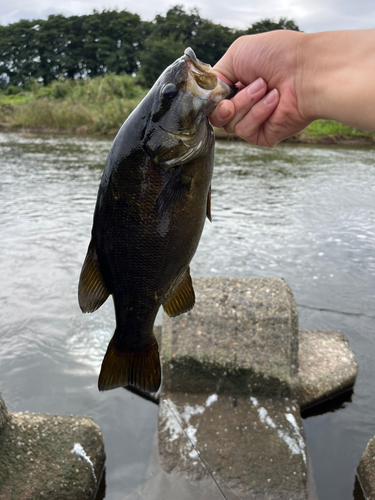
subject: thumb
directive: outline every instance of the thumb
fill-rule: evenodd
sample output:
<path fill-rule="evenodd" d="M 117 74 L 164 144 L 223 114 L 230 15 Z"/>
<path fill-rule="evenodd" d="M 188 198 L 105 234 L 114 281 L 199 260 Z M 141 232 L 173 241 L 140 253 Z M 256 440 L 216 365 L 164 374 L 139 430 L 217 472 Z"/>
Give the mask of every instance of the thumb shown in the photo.
<path fill-rule="evenodd" d="M 209 118 L 213 126 L 218 127 L 222 127 L 232 120 L 235 114 L 235 107 L 232 101 L 226 100 L 222 100 L 217 106 L 211 114 Z"/>
<path fill-rule="evenodd" d="M 216 73 L 217 73 L 219 78 L 223 81 L 228 84 L 235 84 L 239 81 L 235 74 L 233 66 L 233 62 L 234 44 L 232 44 L 227 51 L 220 60 L 216 63 L 212 69 Z"/>

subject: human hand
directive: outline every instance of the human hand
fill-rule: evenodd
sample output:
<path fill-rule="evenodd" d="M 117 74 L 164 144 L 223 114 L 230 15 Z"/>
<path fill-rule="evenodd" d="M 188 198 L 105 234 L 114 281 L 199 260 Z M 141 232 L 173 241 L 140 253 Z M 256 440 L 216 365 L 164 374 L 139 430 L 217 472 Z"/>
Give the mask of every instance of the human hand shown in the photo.
<path fill-rule="evenodd" d="M 312 121 L 303 110 L 303 104 L 300 100 L 300 92 L 303 69 L 299 64 L 299 50 L 304 34 L 291 31 L 276 31 L 257 35 L 244 36 L 236 40 L 223 57 L 213 68 L 219 78 L 228 83 L 236 83 L 240 90 L 231 101 L 225 100 L 220 102 L 210 117 L 211 122 L 214 126 L 223 127 L 229 133 L 235 132 L 238 136 L 253 144 L 263 146 L 272 147 L 282 140 L 302 130 Z"/>

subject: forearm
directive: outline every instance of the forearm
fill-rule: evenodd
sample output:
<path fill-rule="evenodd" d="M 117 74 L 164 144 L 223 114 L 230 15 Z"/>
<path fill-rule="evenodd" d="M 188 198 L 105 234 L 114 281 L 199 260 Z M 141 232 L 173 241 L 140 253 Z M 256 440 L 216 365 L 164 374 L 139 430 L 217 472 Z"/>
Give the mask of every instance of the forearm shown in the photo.
<path fill-rule="evenodd" d="M 300 111 L 303 116 L 309 120 L 321 118 L 328 119 L 333 119 L 352 126 L 369 130 L 375 130 L 375 30 L 363 30 L 359 31 L 326 32 L 304 35 L 299 52 L 299 64 L 302 69 L 296 82 L 296 88 Z"/>

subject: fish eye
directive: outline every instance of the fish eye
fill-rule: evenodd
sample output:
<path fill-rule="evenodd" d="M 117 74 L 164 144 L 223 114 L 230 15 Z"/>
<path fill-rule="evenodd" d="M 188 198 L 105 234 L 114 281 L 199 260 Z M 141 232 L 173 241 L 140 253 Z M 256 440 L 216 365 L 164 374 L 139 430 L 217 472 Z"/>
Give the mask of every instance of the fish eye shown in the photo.
<path fill-rule="evenodd" d="M 168 100 L 172 100 L 178 93 L 178 89 L 175 84 L 171 83 L 169 83 L 164 86 L 162 90 L 163 97 Z"/>

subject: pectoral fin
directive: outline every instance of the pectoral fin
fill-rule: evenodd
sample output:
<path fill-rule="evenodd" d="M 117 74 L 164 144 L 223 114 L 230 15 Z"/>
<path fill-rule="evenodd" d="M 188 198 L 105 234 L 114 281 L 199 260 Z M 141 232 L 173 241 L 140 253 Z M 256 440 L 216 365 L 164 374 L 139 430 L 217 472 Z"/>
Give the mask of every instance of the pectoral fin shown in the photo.
<path fill-rule="evenodd" d="M 190 269 L 188 268 L 184 276 L 180 282 L 174 290 L 172 294 L 163 305 L 164 310 L 168 316 L 174 317 L 186 312 L 187 312 L 193 308 L 195 301 L 195 295 L 191 278 L 190 273 Z"/>
<path fill-rule="evenodd" d="M 161 219 L 165 213 L 172 208 L 180 203 L 184 199 L 190 188 L 191 178 L 184 176 L 181 172 L 181 167 L 177 166 L 170 170 L 169 174 L 170 176 L 160 192 L 156 200 L 155 205 L 156 213 Z"/>
<path fill-rule="evenodd" d="M 208 218 L 210 222 L 212 222 L 211 211 L 211 185 L 209 188 L 207 199 L 207 209 L 206 213 L 207 217 Z"/>
<path fill-rule="evenodd" d="M 81 272 L 78 289 L 78 299 L 81 310 L 86 313 L 95 311 L 104 303 L 110 294 L 103 282 L 100 271 L 99 263 L 97 259 L 96 251 L 92 242 L 92 240 L 89 245 L 87 253 Z"/>

